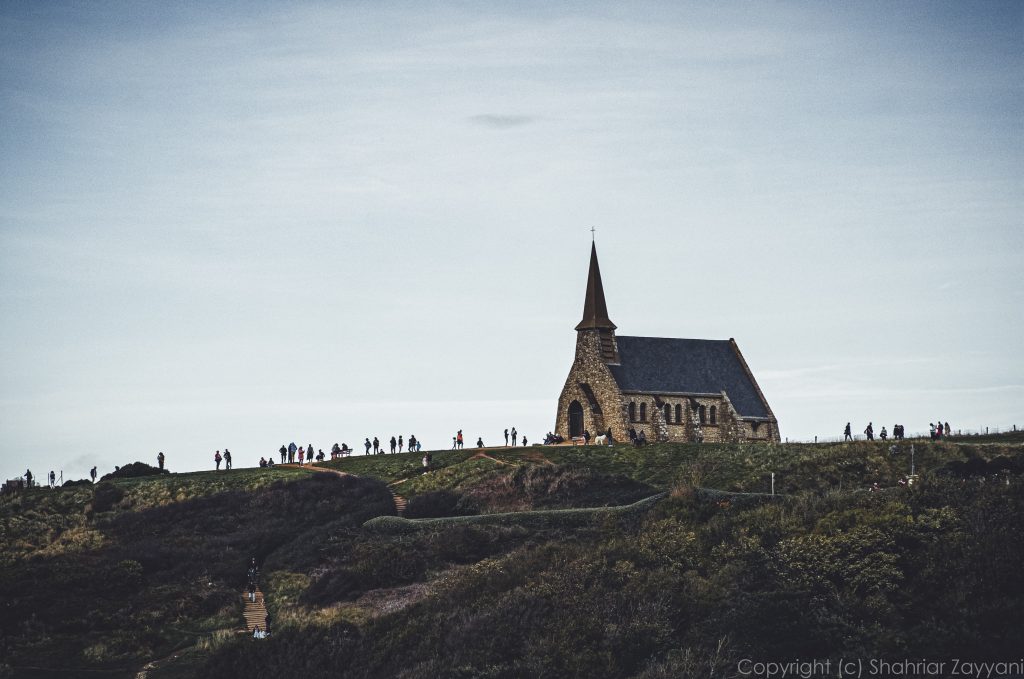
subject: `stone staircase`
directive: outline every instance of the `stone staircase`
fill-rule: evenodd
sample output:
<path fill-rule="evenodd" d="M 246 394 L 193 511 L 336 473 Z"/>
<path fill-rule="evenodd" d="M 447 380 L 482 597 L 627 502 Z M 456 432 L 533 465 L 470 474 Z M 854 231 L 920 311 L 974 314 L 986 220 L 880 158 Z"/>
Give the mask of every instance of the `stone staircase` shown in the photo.
<path fill-rule="evenodd" d="M 402 496 L 397 494 L 389 488 L 392 495 L 397 516 L 403 516 L 407 505 L 407 500 Z"/>
<path fill-rule="evenodd" d="M 267 612 L 262 591 L 258 587 L 255 594 L 255 602 L 250 601 L 248 591 L 243 592 L 243 596 L 245 603 L 244 615 L 246 623 L 246 631 L 252 633 L 257 625 L 266 632 L 266 622 Z"/>

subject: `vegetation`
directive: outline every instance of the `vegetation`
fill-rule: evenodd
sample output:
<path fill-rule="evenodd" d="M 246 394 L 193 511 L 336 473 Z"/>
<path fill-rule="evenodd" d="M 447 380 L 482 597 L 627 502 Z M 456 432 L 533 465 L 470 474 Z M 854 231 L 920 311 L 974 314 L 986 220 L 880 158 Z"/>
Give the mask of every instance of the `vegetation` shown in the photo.
<path fill-rule="evenodd" d="M 107 670 L 107 676 L 130 676 L 154 659 L 149 676 L 306 677 L 619 677 L 734 676 L 739 658 L 849 657 L 1014 659 L 1024 645 L 1024 532 L 1024 446 L 972 437 L 971 442 L 913 442 L 914 483 L 900 484 L 910 470 L 910 445 L 871 443 L 804 445 L 677 445 L 496 449 L 438 452 L 426 474 L 416 454 L 357 457 L 327 464 L 359 477 L 284 468 L 113 479 L 94 486 L 35 490 L 0 499 L 0 674 L 68 676 L 68 670 Z M 273 622 L 271 639 L 259 642 L 240 633 L 245 564 L 254 554 L 262 565 L 264 591 Z M 397 519 L 386 483 L 409 499 L 406 517 Z"/>
<path fill-rule="evenodd" d="M 152 466 L 142 462 L 137 461 L 130 464 L 119 467 L 114 471 L 103 476 L 101 480 L 141 477 L 150 476 L 157 476 L 170 473 L 168 470 Z"/>

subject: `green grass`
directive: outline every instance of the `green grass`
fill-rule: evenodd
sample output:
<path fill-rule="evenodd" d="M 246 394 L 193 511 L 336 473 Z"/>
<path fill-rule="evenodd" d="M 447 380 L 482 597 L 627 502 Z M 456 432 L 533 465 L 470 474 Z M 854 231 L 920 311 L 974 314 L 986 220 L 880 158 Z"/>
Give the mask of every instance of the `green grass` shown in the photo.
<path fill-rule="evenodd" d="M 538 457 L 557 465 L 574 465 L 605 475 L 619 475 L 665 490 L 678 483 L 742 492 L 769 492 L 774 471 L 776 492 L 825 491 L 860 487 L 865 488 L 876 482 L 884 486 L 894 485 L 901 477 L 910 473 L 910 443 L 855 442 L 810 444 L 655 444 L 640 448 L 624 445 L 609 447 L 587 446 L 554 446 L 484 450 L 488 455 L 508 464 L 502 465 L 486 459 L 470 459 L 480 450 L 434 451 L 431 472 L 423 474 L 420 454 L 362 456 L 326 463 L 326 467 L 380 479 L 406 497 L 433 490 L 463 490 L 509 473 L 515 466 L 543 464 Z M 969 443 L 914 441 L 915 471 L 920 474 L 952 462 L 976 456 L 988 457 L 1021 451 L 1024 446 L 984 442 L 976 438 Z M 895 444 L 897 453 L 889 452 Z"/>

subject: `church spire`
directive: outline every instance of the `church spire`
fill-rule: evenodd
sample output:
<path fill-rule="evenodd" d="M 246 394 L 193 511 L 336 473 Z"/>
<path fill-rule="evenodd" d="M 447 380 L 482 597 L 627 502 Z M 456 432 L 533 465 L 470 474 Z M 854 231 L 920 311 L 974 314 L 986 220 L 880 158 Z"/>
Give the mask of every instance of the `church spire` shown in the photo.
<path fill-rule="evenodd" d="M 617 327 L 609 320 L 603 289 L 596 251 L 596 243 L 592 243 L 592 247 L 583 317 L 580 323 L 576 326 L 575 330 L 594 329 L 608 329 L 613 330 Z"/>

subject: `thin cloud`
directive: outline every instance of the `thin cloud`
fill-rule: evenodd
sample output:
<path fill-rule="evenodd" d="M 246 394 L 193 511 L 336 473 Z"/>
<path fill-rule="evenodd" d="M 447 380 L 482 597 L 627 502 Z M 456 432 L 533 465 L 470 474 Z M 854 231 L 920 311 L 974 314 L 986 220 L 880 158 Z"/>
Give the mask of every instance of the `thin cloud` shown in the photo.
<path fill-rule="evenodd" d="M 497 129 L 505 129 L 527 125 L 537 122 L 538 118 L 534 116 L 524 115 L 479 114 L 470 117 L 469 121 L 474 124 Z"/>

